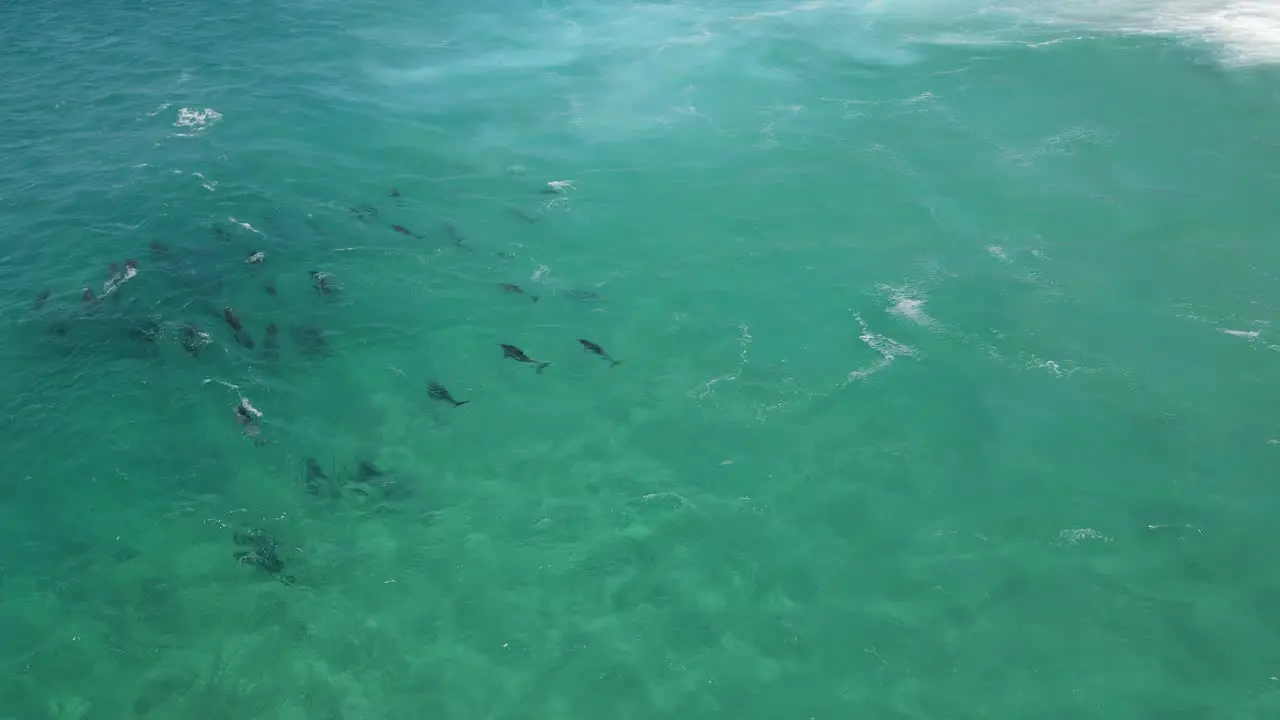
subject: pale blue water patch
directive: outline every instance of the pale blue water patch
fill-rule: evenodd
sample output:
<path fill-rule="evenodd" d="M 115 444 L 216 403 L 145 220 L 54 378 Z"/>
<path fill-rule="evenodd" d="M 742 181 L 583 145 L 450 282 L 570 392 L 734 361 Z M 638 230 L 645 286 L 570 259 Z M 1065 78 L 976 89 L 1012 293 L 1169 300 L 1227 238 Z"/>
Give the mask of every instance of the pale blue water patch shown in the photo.
<path fill-rule="evenodd" d="M 1269 717 L 1277 710 L 1273 497 L 1268 480 L 1278 447 L 1275 212 L 1276 86 L 1266 8 L 1185 4 L 978 7 L 967 3 L 477 4 L 188 2 L 160 9 L 133 3 L 5 7 L 0 123 L 6 499 L 0 511 L 0 718 L 845 717 Z M 257 444 L 233 411 L 243 398 L 262 414 Z M 140 272 L 108 297 L 104 283 L 129 258 Z M 541 373 L 502 356 L 504 342 L 551 366 Z M 428 382 L 445 384 L 462 407 L 431 399 Z M 595 341 L 621 365 L 585 352 L 578 338 Z M 309 272 L 325 272 L 336 294 L 319 293 Z M 196 358 L 184 348 L 201 331 L 211 341 Z M 222 316 L 228 306 L 244 325 L 238 337 Z"/>

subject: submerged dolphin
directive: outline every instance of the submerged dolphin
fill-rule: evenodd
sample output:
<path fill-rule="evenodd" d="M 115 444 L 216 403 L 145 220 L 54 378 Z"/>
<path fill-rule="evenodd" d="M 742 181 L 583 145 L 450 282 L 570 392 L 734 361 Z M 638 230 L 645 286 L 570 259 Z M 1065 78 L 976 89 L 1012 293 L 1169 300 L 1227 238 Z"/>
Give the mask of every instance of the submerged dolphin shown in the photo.
<path fill-rule="evenodd" d="M 428 395 L 433 399 L 450 403 L 455 408 L 468 403 L 469 401 L 458 401 L 454 399 L 449 390 L 438 382 L 431 382 L 428 387 Z"/>
<path fill-rule="evenodd" d="M 504 358 L 512 359 L 518 362 L 525 363 L 534 364 L 536 372 L 541 374 L 544 369 L 551 364 L 548 362 L 543 362 L 529 357 L 519 348 L 513 345 L 507 344 L 500 344 L 503 349 L 504 354 Z"/>
<path fill-rule="evenodd" d="M 621 363 L 621 361 L 615 360 L 599 345 L 589 340 L 579 338 L 578 340 L 585 350 L 603 358 L 611 363 L 611 367 L 615 367 Z"/>

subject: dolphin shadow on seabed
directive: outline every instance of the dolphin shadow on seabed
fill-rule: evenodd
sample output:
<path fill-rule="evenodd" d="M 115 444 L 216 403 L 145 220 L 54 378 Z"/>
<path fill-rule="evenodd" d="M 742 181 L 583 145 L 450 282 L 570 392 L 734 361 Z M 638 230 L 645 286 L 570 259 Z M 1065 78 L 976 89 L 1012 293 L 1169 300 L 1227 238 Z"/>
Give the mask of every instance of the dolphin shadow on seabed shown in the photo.
<path fill-rule="evenodd" d="M 371 461 L 363 460 L 358 464 L 349 481 L 344 485 L 344 490 L 362 499 L 375 498 L 377 485 L 387 475 Z"/>
<path fill-rule="evenodd" d="M 407 486 L 393 473 L 387 472 L 376 466 L 372 461 L 362 460 L 353 471 L 336 480 L 330 477 L 315 458 L 307 456 L 304 460 L 304 485 L 307 492 L 314 496 L 331 500 L 347 498 L 380 504 L 400 500 L 409 495 Z"/>
<path fill-rule="evenodd" d="M 290 335 L 300 351 L 305 356 L 311 358 L 326 358 L 331 356 L 332 350 L 323 330 L 317 327 L 308 325 L 295 325 L 290 328 Z"/>
<path fill-rule="evenodd" d="M 384 471 L 371 461 L 362 460 L 357 466 L 350 481 L 344 487 L 345 491 L 361 500 L 375 503 L 382 507 L 387 503 L 406 499 L 411 493 L 407 484 L 393 472 Z"/>
<path fill-rule="evenodd" d="M 340 497 L 340 489 L 328 476 L 315 458 L 307 456 L 304 460 L 304 485 L 307 493 L 317 497 L 334 499 Z"/>
<path fill-rule="evenodd" d="M 14 344 L 40 352 L 51 352 L 61 357 L 95 356 L 104 359 L 124 358 L 133 359 L 157 359 L 162 353 L 162 348 L 175 334 L 156 316 L 115 308 L 97 308 L 91 313 L 58 309 L 51 319 L 25 325 L 33 331 L 29 341 L 20 340 Z"/>
<path fill-rule="evenodd" d="M 250 548 L 234 552 L 233 557 L 238 563 L 259 568 L 273 579 L 287 585 L 294 585 L 297 579 L 292 575 L 284 573 L 286 565 L 280 555 L 282 548 L 280 544 L 264 530 L 257 528 L 248 528 L 234 532 L 233 539 L 236 546 Z"/>

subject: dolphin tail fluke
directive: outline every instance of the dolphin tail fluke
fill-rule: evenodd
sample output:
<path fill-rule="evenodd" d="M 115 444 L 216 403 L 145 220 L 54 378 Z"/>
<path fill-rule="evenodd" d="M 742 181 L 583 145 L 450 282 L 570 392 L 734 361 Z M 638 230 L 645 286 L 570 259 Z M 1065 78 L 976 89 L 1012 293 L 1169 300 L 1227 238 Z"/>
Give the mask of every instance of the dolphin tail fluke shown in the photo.
<path fill-rule="evenodd" d="M 542 362 L 537 365 L 536 372 L 537 374 L 541 374 L 546 368 L 550 366 L 551 363 L 547 362 Z"/>
<path fill-rule="evenodd" d="M 455 408 L 456 408 L 469 403 L 471 401 L 454 401 L 453 406 Z"/>

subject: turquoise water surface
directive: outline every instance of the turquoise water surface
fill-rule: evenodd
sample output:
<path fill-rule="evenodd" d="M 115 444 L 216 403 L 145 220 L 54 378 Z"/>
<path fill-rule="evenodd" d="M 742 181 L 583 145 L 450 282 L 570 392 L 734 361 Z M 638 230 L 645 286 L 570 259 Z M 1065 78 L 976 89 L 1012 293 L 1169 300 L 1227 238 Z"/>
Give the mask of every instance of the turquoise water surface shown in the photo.
<path fill-rule="evenodd" d="M 1280 718 L 1280 498 L 1273 488 L 1280 437 L 1280 170 L 1280 14 L 1260 4 L 988 5 L 971 2 L 338 2 L 311 0 L 11 3 L 0 6 L 0 261 L 3 501 L 0 505 L 0 720 L 426 720 Z M 504 358 L 503 343 L 519 347 L 546 370 Z"/>

